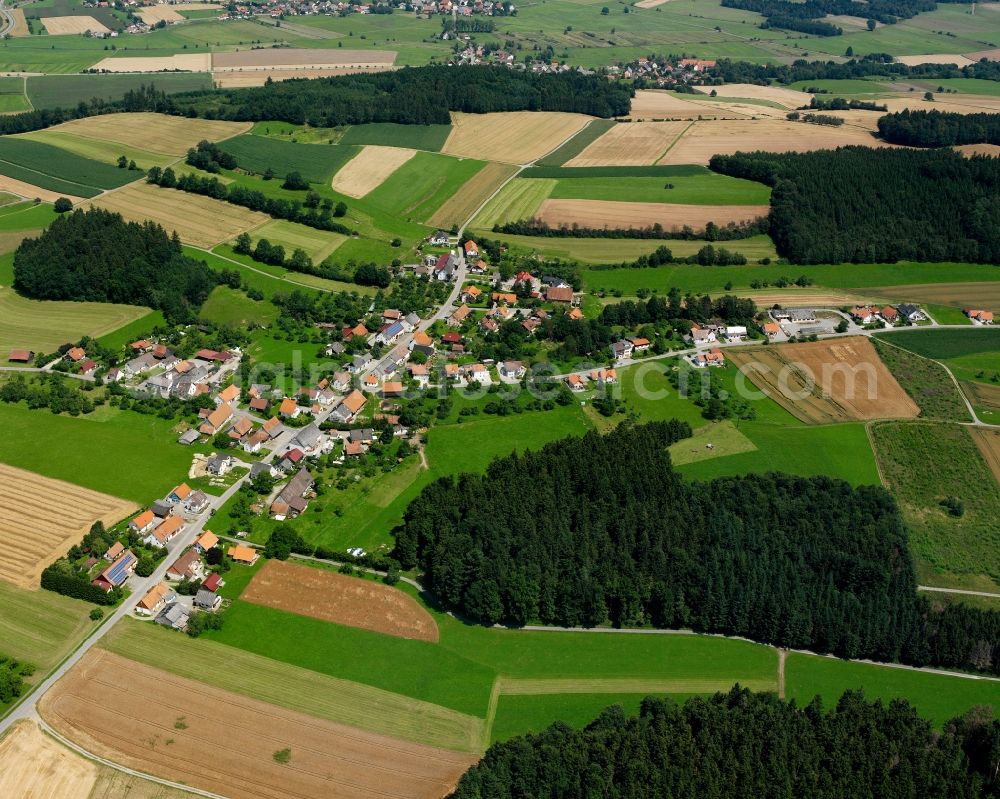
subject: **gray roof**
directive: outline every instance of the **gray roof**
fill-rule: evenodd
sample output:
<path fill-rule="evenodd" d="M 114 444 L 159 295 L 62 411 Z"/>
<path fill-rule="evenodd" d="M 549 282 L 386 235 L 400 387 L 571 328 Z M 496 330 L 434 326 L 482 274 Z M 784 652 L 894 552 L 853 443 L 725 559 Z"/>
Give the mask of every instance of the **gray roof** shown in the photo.
<path fill-rule="evenodd" d="M 299 498 L 304 494 L 312 487 L 314 480 L 308 469 L 302 467 L 286 485 L 278 498 L 290 505 L 293 498 Z"/>
<path fill-rule="evenodd" d="M 308 449 L 313 449 L 321 443 L 323 435 L 317 425 L 313 423 L 300 430 L 295 439 L 300 445 Z"/>
<path fill-rule="evenodd" d="M 916 305 L 910 304 L 900 304 L 897 308 L 898 312 L 904 316 L 908 316 L 914 313 L 920 312 L 920 307 Z"/>
<path fill-rule="evenodd" d="M 195 606 L 210 608 L 214 607 L 217 600 L 217 596 L 215 592 L 209 591 L 206 589 L 202 588 L 197 591 L 194 601 Z"/>
<path fill-rule="evenodd" d="M 200 438 L 200 434 L 197 429 L 191 428 L 180 436 L 178 440 L 181 443 L 188 444 L 196 442 Z"/>
<path fill-rule="evenodd" d="M 361 429 L 356 429 L 349 431 L 348 436 L 349 441 L 354 442 L 368 442 L 374 440 L 374 434 L 372 428 L 365 428 Z"/>
<path fill-rule="evenodd" d="M 182 604 L 176 602 L 167 606 L 155 619 L 156 623 L 163 625 L 177 628 L 183 627 L 190 615 Z"/>
<path fill-rule="evenodd" d="M 250 473 L 251 479 L 256 478 L 259 474 L 264 473 L 271 474 L 272 468 L 271 464 L 260 462 L 256 462 L 251 465 Z"/>
<path fill-rule="evenodd" d="M 192 508 L 202 507 L 209 502 L 209 497 L 204 492 L 199 490 L 191 494 L 188 498 L 185 504 Z"/>
<path fill-rule="evenodd" d="M 361 355 L 357 355 L 353 358 L 351 362 L 352 366 L 356 369 L 364 368 L 371 360 L 370 354 L 366 353 Z"/>
<path fill-rule="evenodd" d="M 171 513 L 172 505 L 164 500 L 157 500 L 150 505 L 150 510 L 157 516 L 163 518 L 167 517 Z"/>
<path fill-rule="evenodd" d="M 406 315 L 405 319 L 408 324 L 415 326 L 420 323 L 420 317 L 416 313 L 412 312 Z"/>

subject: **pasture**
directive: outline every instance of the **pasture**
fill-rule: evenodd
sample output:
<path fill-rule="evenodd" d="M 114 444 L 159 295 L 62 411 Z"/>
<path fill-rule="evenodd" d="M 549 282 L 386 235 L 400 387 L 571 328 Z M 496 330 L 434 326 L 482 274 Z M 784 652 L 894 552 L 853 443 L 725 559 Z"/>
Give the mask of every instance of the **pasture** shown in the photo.
<path fill-rule="evenodd" d="M 513 166 L 494 162 L 490 162 L 477 172 L 450 198 L 444 202 L 428 220 L 428 224 L 438 227 L 448 229 L 454 224 L 462 225 L 497 191 L 499 187 L 513 175 L 517 169 Z"/>
<path fill-rule="evenodd" d="M 532 162 L 555 149 L 589 123 L 591 118 L 581 114 L 525 111 L 481 114 L 454 113 L 452 130 L 442 149 L 443 153 L 470 158 L 485 158 L 489 160 L 517 164 Z"/>
<path fill-rule="evenodd" d="M 54 127 L 55 131 L 127 145 L 138 146 L 155 153 L 180 157 L 202 140 L 217 142 L 245 132 L 250 128 L 250 123 L 185 118 L 146 112 L 135 113 L 109 114 L 73 120 Z"/>
<path fill-rule="evenodd" d="M 120 521 L 135 508 L 135 503 L 9 466 L 0 463 L 0 508 L 8 508 L 0 533 L 0 545 L 5 553 L 0 565 L 0 579 L 22 588 L 34 588 L 43 569 L 79 541 L 95 521 L 101 520 L 108 528 Z"/>
<path fill-rule="evenodd" d="M 276 306 L 266 300 L 262 301 L 251 300 L 241 291 L 233 289 L 228 286 L 220 285 L 215 288 L 202 306 L 199 316 L 203 319 L 222 325 L 245 326 L 252 322 L 267 324 L 273 323 L 278 317 L 279 312 Z"/>
<path fill-rule="evenodd" d="M 609 129 L 575 157 L 566 162 L 566 167 L 622 166 L 640 166 L 656 164 L 691 124 L 686 122 L 635 122 L 617 124 Z"/>
<path fill-rule="evenodd" d="M 139 222 L 150 220 L 163 226 L 168 233 L 176 231 L 184 242 L 206 249 L 233 238 L 242 232 L 250 231 L 272 220 L 269 216 L 218 200 L 177 190 L 161 188 L 142 182 L 92 200 L 92 205 L 121 214 L 125 219 Z"/>
<path fill-rule="evenodd" d="M 379 226 L 388 231 L 401 218 L 406 221 L 422 223 L 437 212 L 439 208 L 455 196 L 466 183 L 485 166 L 483 162 L 471 159 L 459 159 L 428 152 L 418 152 L 364 198 L 366 205 L 371 206 L 388 215 L 389 221 L 378 220 Z"/>
<path fill-rule="evenodd" d="M 622 229 L 650 227 L 657 224 L 668 230 L 680 230 L 688 226 L 700 231 L 710 222 L 722 227 L 732 223 L 738 224 L 752 221 L 768 214 L 770 209 L 768 205 L 696 205 L 673 203 L 624 202 L 603 200 L 549 198 L 542 202 L 535 216 L 553 227 L 571 227 L 575 224 L 581 227 Z"/>
<path fill-rule="evenodd" d="M 148 314 L 148 309 L 138 306 L 118 305 L 108 303 L 30 300 L 22 297 L 9 288 L 0 286 L 0 363 L 9 363 L 5 360 L 11 349 L 30 349 L 37 352 L 53 352 L 62 344 L 75 341 L 83 336 L 100 337 Z"/>
<path fill-rule="evenodd" d="M 348 196 L 357 198 L 364 197 L 379 186 L 416 154 L 416 150 L 374 145 L 365 145 L 358 154 L 344 165 L 333 177 L 331 185 L 334 190 Z"/>
<path fill-rule="evenodd" d="M 73 753 L 43 733 L 34 721 L 22 720 L 14 725 L 0 740 L 0 795 L 10 797 L 70 797 L 82 799 L 89 797 L 97 779 L 98 767 L 92 762 Z"/>
<path fill-rule="evenodd" d="M 86 744 L 133 768 L 240 799 L 260 796 L 262 792 L 275 798 L 326 799 L 330 797 L 375 797 L 390 792 L 401 799 L 436 799 L 446 793 L 472 761 L 470 756 L 378 735 L 298 713 L 136 663 L 102 650 L 92 650 L 42 700 L 39 709 L 43 717 L 63 734 Z M 290 749 L 290 766 L 276 761 L 271 755 L 282 749 Z M 205 740 L 226 741 L 226 745 L 215 744 L 211 758 L 203 757 Z M 142 708 L 142 713 L 124 717 L 117 709 L 123 705 Z"/>
<path fill-rule="evenodd" d="M 806 424 L 827 424 L 847 421 L 917 417 L 919 409 L 882 362 L 868 338 L 858 338 L 731 349 L 727 357 L 765 393 Z"/>
<path fill-rule="evenodd" d="M 896 498 L 910 531 L 910 542 L 918 561 L 920 581 L 926 584 L 950 586 L 950 575 L 986 575 L 1000 586 L 1000 533 L 995 522 L 1000 509 L 1000 488 L 967 427 L 944 423 L 879 423 L 872 427 L 872 437 L 884 481 Z M 940 503 L 948 497 L 956 497 L 965 507 L 961 518 L 950 514 Z"/>
<path fill-rule="evenodd" d="M 297 170 L 308 182 L 329 185 L 334 175 L 360 151 L 358 147 L 315 144 L 306 144 L 271 138 L 266 135 L 244 134 L 225 141 L 221 148 L 234 156 L 240 168 L 261 174 L 271 168 L 277 176 L 283 176 Z"/>
<path fill-rule="evenodd" d="M 412 598 L 387 586 L 357 579 L 299 564 L 268 560 L 240 595 L 242 600 L 269 607 L 331 622 L 411 639 L 437 642 L 438 630 L 432 617 Z"/>
<path fill-rule="evenodd" d="M 3 653 L 33 664 L 38 668 L 38 674 L 45 673 L 72 651 L 94 625 L 87 617 L 92 605 L 81 600 L 72 599 L 49 591 L 20 589 L 0 579 L 0 639 Z"/>

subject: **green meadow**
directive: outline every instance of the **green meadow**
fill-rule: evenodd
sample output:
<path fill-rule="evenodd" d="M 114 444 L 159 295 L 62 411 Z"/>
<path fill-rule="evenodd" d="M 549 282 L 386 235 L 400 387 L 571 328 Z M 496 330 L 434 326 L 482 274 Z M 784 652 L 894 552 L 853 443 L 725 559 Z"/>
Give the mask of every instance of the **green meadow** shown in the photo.
<path fill-rule="evenodd" d="M 344 133 L 341 139 L 341 145 L 378 145 L 399 147 L 436 152 L 441 150 L 451 131 L 451 125 L 404 125 L 396 123 L 370 123 L 350 126 Z"/>
<path fill-rule="evenodd" d="M 89 101 L 95 97 L 109 101 L 120 100 L 127 92 L 149 84 L 169 94 L 211 88 L 212 84 L 211 75 L 207 73 L 159 73 L 154 75 L 121 74 L 52 75 L 29 76 L 26 81 L 28 99 L 34 108 L 44 109 L 72 107 L 82 101 Z M 58 52 L 67 56 L 71 53 L 70 46 L 82 47 L 87 40 L 83 37 L 64 37 L 75 41 L 63 42 L 61 37 L 51 37 L 47 39 L 34 40 L 55 47 L 58 40 L 58 48 L 50 51 L 54 57 Z M 90 64 L 110 54 L 95 47 Z M 120 55 L 142 56 L 144 52 L 124 51 Z M 0 59 L 4 50 L 0 49 Z"/>
<path fill-rule="evenodd" d="M 8 176 L 55 191 L 63 191 L 81 196 L 94 196 L 102 189 L 115 188 L 141 178 L 141 172 L 131 171 L 89 159 L 50 144 L 25 138 L 8 136 L 0 139 L 0 166 Z"/>
<path fill-rule="evenodd" d="M 364 197 L 365 203 L 395 216 L 403 217 L 410 221 L 423 223 L 428 219 L 470 179 L 485 166 L 485 162 L 471 159 L 462 159 L 426 152 L 419 152 L 397 169 L 381 184 Z"/>
<path fill-rule="evenodd" d="M 294 143 L 251 133 L 238 136 L 223 142 L 222 148 L 234 156 L 240 168 L 262 174 L 271 168 L 277 177 L 275 181 L 279 185 L 286 174 L 297 170 L 308 182 L 324 184 L 328 187 L 333 175 L 359 152 L 359 148 L 341 145 L 307 144 Z"/>

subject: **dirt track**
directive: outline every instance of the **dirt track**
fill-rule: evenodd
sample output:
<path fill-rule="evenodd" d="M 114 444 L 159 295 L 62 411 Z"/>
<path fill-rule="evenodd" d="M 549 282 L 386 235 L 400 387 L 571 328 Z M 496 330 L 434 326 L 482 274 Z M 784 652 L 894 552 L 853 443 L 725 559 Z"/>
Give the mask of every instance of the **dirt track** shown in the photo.
<path fill-rule="evenodd" d="M 52 727 L 87 750 L 137 770 L 238 799 L 438 799 L 448 793 L 474 757 L 405 742 L 309 717 L 186 679 L 98 650 L 92 650 L 42 698 L 38 710 Z M 288 763 L 277 762 L 273 755 L 286 749 L 291 750 Z"/>
<path fill-rule="evenodd" d="M 349 577 L 328 570 L 282 561 L 268 560 L 240 596 L 242 600 L 340 624 L 357 627 L 396 636 L 435 642 L 440 638 L 438 628 L 431 615 L 406 593 L 372 581 Z"/>

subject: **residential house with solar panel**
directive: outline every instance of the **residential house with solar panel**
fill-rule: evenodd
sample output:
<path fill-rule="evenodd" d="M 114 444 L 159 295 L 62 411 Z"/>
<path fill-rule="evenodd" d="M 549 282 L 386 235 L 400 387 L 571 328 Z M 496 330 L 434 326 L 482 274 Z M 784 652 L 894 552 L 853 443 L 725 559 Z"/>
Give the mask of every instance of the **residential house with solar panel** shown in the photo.
<path fill-rule="evenodd" d="M 127 548 L 111 565 L 105 568 L 91 583 L 107 592 L 124 584 L 134 571 L 138 562 L 138 557 Z"/>

